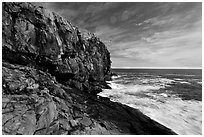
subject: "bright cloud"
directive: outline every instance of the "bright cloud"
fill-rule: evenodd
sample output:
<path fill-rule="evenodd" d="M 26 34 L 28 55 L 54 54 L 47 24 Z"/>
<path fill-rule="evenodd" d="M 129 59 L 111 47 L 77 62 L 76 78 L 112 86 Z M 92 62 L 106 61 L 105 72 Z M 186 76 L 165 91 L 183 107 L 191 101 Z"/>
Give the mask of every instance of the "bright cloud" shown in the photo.
<path fill-rule="evenodd" d="M 48 8 L 60 14 L 67 19 L 80 27 L 88 30 L 96 34 L 107 46 L 111 54 L 112 67 L 202 67 L 202 4 L 200 3 L 140 3 L 134 3 L 42 3 Z"/>

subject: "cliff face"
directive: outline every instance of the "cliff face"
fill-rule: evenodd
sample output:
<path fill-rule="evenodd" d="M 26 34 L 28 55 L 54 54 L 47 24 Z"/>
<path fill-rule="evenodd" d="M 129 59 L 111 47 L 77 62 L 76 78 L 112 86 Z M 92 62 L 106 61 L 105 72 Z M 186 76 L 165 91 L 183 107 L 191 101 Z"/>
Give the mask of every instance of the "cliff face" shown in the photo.
<path fill-rule="evenodd" d="M 41 7 L 36 7 L 28 3 L 3 3 L 2 32 L 3 30 L 2 56 L 3 60 L 2 65 L 2 133 L 5 134 L 87 134 L 175 134 L 175 133 L 144 115 L 139 111 L 118 103 L 111 102 L 108 98 L 98 97 L 95 95 L 103 88 L 107 87 L 104 80 L 110 79 L 110 54 L 103 43 L 94 35 L 87 32 L 82 32 L 70 23 L 54 13 L 47 11 Z"/>
<path fill-rule="evenodd" d="M 45 9 L 42 7 L 36 7 L 31 4 L 27 3 L 3 3 L 3 53 L 3 60 L 13 63 L 28 66 L 32 66 L 41 70 L 49 72 L 52 75 L 59 81 L 64 84 L 71 85 L 81 90 L 96 93 L 100 91 L 100 82 L 102 82 L 106 79 L 110 79 L 110 54 L 106 47 L 99 39 L 92 34 L 84 31 L 82 32 L 76 27 L 58 15 Z"/>

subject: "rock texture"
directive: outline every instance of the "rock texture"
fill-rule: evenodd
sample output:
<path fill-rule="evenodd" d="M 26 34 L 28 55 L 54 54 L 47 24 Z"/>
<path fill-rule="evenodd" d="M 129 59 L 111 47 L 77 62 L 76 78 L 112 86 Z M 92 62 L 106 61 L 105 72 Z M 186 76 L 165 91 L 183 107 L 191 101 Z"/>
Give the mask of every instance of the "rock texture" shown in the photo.
<path fill-rule="evenodd" d="M 22 65 L 31 66 L 50 73 L 51 75 L 55 76 L 58 81 L 67 85 L 71 85 L 79 89 L 84 91 L 91 92 L 95 94 L 100 91 L 100 83 L 106 79 L 110 79 L 110 54 L 104 44 L 96 37 L 92 34 L 88 32 L 82 32 L 76 27 L 58 15 L 45 9 L 42 7 L 36 7 L 29 3 L 3 3 L 3 53 L 3 59 L 9 62 Z"/>
<path fill-rule="evenodd" d="M 100 88 L 110 88 L 106 85 L 105 80 L 110 80 L 111 71 L 110 68 L 111 63 L 110 58 L 110 54 L 103 43 L 93 34 L 86 32 L 82 32 L 76 27 L 55 13 L 48 11 L 42 7 L 36 7 L 29 3 L 3 3 L 2 22 L 2 56 L 3 60 L 2 67 L 2 133 L 5 134 L 43 135 L 48 134 L 60 134 L 64 135 L 71 134 L 175 134 L 174 132 L 145 116 L 140 111 L 118 103 L 112 102 L 107 98 L 99 97 L 95 95 L 102 90 Z"/>

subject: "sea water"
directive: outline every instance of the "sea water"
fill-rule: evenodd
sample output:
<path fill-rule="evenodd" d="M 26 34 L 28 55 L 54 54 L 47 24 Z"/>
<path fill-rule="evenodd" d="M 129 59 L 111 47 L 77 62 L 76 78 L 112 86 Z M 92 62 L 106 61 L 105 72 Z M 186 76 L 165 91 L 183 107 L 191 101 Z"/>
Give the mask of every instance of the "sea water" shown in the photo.
<path fill-rule="evenodd" d="M 196 69 L 157 69 L 113 69 L 113 71 L 119 75 L 117 77 L 113 77 L 113 81 L 108 81 L 112 89 L 105 89 L 97 95 L 108 97 L 113 101 L 122 103 L 134 108 L 138 109 L 146 115 L 169 128 L 181 135 L 202 135 L 202 70 Z"/>

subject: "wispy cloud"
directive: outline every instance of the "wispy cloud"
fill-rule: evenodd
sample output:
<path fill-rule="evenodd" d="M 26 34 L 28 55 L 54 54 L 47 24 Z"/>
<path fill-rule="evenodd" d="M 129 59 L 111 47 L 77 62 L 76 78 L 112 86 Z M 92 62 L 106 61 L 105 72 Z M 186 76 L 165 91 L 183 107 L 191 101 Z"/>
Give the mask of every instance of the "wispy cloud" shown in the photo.
<path fill-rule="evenodd" d="M 111 53 L 112 65 L 114 67 L 201 67 L 202 63 L 202 3 L 174 3 L 169 3 L 44 3 L 46 7 L 57 12 L 75 24 L 82 28 L 88 29 L 90 31 L 95 33 L 107 46 Z"/>

